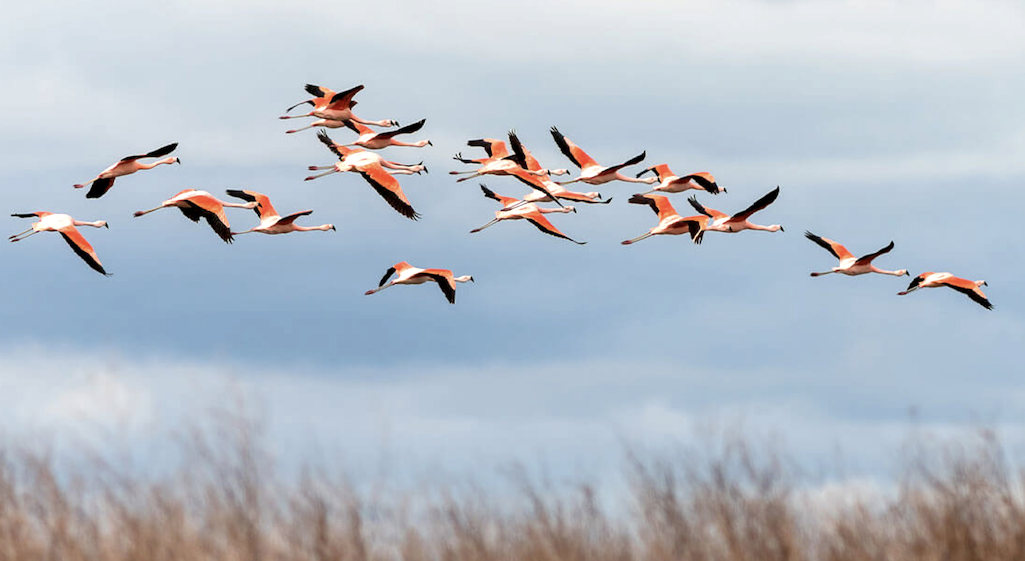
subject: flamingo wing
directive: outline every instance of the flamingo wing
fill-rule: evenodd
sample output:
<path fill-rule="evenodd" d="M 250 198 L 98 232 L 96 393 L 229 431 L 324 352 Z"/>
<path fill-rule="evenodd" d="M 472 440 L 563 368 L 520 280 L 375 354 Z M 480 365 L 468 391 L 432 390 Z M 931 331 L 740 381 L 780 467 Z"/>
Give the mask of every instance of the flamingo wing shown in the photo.
<path fill-rule="evenodd" d="M 693 181 L 702 187 L 706 191 L 713 194 L 719 194 L 720 190 L 712 174 L 705 172 L 700 172 L 698 173 L 690 174 L 680 178 L 683 181 Z"/>
<path fill-rule="evenodd" d="M 69 225 L 58 230 L 64 239 L 77 255 L 87 263 L 91 268 L 104 275 L 108 275 L 97 256 L 93 248 L 73 225 Z"/>
<path fill-rule="evenodd" d="M 184 201 L 195 214 L 205 218 L 207 222 L 210 226 L 221 239 L 227 243 L 233 243 L 233 237 L 230 230 L 230 225 L 221 203 L 213 197 L 208 195 L 197 195 Z"/>
<path fill-rule="evenodd" d="M 589 155 L 577 146 L 569 139 L 562 134 L 557 128 L 553 126 L 550 131 L 561 152 L 579 168 L 598 165 Z"/>
<path fill-rule="evenodd" d="M 143 158 L 156 158 L 164 156 L 175 150 L 178 144 L 179 143 L 175 142 L 164 146 L 144 154 L 127 156 L 121 159 L 120 162 L 125 162 L 132 161 Z"/>
<path fill-rule="evenodd" d="M 805 237 L 817 244 L 828 251 L 839 260 L 842 261 L 855 257 L 844 246 L 833 240 L 815 235 L 809 231 L 805 231 Z"/>
<path fill-rule="evenodd" d="M 498 201 L 505 207 L 520 201 L 516 198 L 498 195 L 487 187 L 485 184 L 481 183 L 480 186 L 485 197 Z"/>
<path fill-rule="evenodd" d="M 717 210 L 708 208 L 705 207 L 698 202 L 695 196 L 690 196 L 687 200 L 696 211 L 708 217 L 715 219 L 725 218 L 729 216 Z"/>
<path fill-rule="evenodd" d="M 524 218 L 544 233 L 571 241 L 579 245 L 585 244 L 587 242 L 577 242 L 560 231 L 539 212 L 534 212 L 524 216 Z"/>
<path fill-rule="evenodd" d="M 778 196 L 779 192 L 779 186 L 772 191 L 771 191 L 756 201 L 747 208 L 740 212 L 733 215 L 730 220 L 737 222 L 746 220 L 755 213 L 765 208 L 774 202 Z"/>
<path fill-rule="evenodd" d="M 502 158 L 507 156 L 510 154 L 505 142 L 499 140 L 483 138 L 481 139 L 471 140 L 467 142 L 467 146 L 473 146 L 483 148 L 490 158 Z"/>
<path fill-rule="evenodd" d="M 674 175 L 673 173 L 667 164 L 661 164 L 647 168 L 635 175 L 635 177 L 639 178 L 645 174 L 650 172 L 655 174 L 657 179 L 661 182 L 667 177 Z"/>
<path fill-rule="evenodd" d="M 277 225 L 288 225 L 293 223 L 298 217 L 305 216 L 312 214 L 313 210 L 306 210 L 304 211 L 298 212 L 290 214 L 278 220 Z"/>
<path fill-rule="evenodd" d="M 380 164 L 374 163 L 358 170 L 367 182 L 371 184 L 381 197 L 385 199 L 393 209 L 408 218 L 415 220 L 421 216 L 412 207 L 401 188 L 397 179 L 382 168 Z"/>
<path fill-rule="evenodd" d="M 618 165 L 611 166 L 607 168 L 600 173 L 605 174 L 609 174 L 618 172 L 622 168 L 637 164 L 644 160 L 646 156 L 646 151 Z"/>
<path fill-rule="evenodd" d="M 871 263 L 875 258 L 879 256 L 887 253 L 891 251 L 894 247 L 894 243 L 892 240 L 887 246 L 875 252 L 861 257 L 856 260 L 856 265 L 867 265 Z"/>
<path fill-rule="evenodd" d="M 363 85 L 359 85 L 341 92 L 335 93 L 331 98 L 329 102 L 329 106 L 340 106 L 345 109 L 349 108 L 353 97 L 365 87 Z"/>
<path fill-rule="evenodd" d="M 390 267 L 385 273 L 381 279 L 379 283 L 378 288 L 382 287 L 388 280 L 396 271 L 396 267 Z"/>
<path fill-rule="evenodd" d="M 357 150 L 350 149 L 337 144 L 333 141 L 325 131 L 321 130 L 317 132 L 317 138 L 334 154 L 341 160 L 345 158 L 348 155 L 356 151 Z"/>
<path fill-rule="evenodd" d="M 523 167 L 531 171 L 539 171 L 543 169 L 538 161 L 522 144 L 514 130 L 509 132 L 510 143 L 517 162 Z"/>
<path fill-rule="evenodd" d="M 262 219 L 272 216 L 278 216 L 278 213 L 271 203 L 269 197 L 261 193 L 249 190 L 232 190 L 230 189 L 225 192 L 230 196 L 235 197 L 250 202 L 258 202 L 257 206 L 252 210 Z"/>
<path fill-rule="evenodd" d="M 453 279 L 451 271 L 438 269 L 427 269 L 413 276 L 427 276 L 436 282 L 450 304 L 455 304 L 456 290 L 455 283 Z"/>
<path fill-rule="evenodd" d="M 97 179 L 92 183 L 89 191 L 87 192 L 86 197 L 92 199 L 99 198 L 108 192 L 114 182 L 115 178 L 113 176 L 108 178 L 101 178 Z"/>
<path fill-rule="evenodd" d="M 425 119 L 416 122 L 387 132 L 379 133 L 378 138 L 390 139 L 397 135 L 414 133 L 420 130 L 425 125 Z"/>
<path fill-rule="evenodd" d="M 542 193 L 554 202 L 561 207 L 565 206 L 554 196 L 537 176 L 532 174 L 521 168 L 517 168 L 507 171 L 507 174 L 512 176 L 536 190 Z"/>
<path fill-rule="evenodd" d="M 951 277 L 939 283 L 965 294 L 974 301 L 990 311 L 994 308 L 980 288 L 976 286 L 974 282 L 966 279 L 955 277 Z"/>
<path fill-rule="evenodd" d="M 627 202 L 634 204 L 643 204 L 647 205 L 658 215 L 661 220 L 663 213 L 670 214 L 678 214 L 669 202 L 667 197 L 659 195 L 654 195 L 634 194 Z"/>

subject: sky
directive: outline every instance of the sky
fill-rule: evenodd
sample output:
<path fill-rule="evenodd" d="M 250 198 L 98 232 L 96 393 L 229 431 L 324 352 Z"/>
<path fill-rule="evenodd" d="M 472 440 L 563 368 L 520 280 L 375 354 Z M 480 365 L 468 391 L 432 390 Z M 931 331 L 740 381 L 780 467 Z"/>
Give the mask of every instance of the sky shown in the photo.
<path fill-rule="evenodd" d="M 82 229 L 113 277 L 93 273 L 52 233 L 4 246 L 0 331 L 0 433 L 24 438 L 129 434 L 128 442 L 145 442 L 239 393 L 258 406 L 282 458 L 308 458 L 312 449 L 334 449 L 355 465 L 375 461 L 385 449 L 410 469 L 468 471 L 517 459 L 588 473 L 616 465 L 626 444 L 668 446 L 704 435 L 712 424 L 739 424 L 779 437 L 809 466 L 829 461 L 840 448 L 853 469 L 882 474 L 911 426 L 946 432 L 996 426 L 1012 443 L 1025 444 L 1025 395 L 1019 354 L 1025 335 L 1023 244 L 1017 222 L 1025 176 L 1025 5 L 1015 1 L 864 2 L 846 1 L 603 2 L 433 3 L 239 2 L 110 2 L 94 7 L 44 0 L 9 7 L 0 26 L 1 181 L 5 213 L 47 210 L 110 223 L 110 230 Z M 505 223 L 470 236 L 497 208 L 472 181 L 455 183 L 453 153 L 478 156 L 465 141 L 515 131 L 546 167 L 572 167 L 550 139 L 553 125 L 604 164 L 647 152 L 643 167 L 667 162 L 677 172 L 710 171 L 729 193 L 698 196 L 706 206 L 734 213 L 778 185 L 782 194 L 756 221 L 783 224 L 785 232 L 708 233 L 701 247 L 669 235 L 620 246 L 656 224 L 649 209 L 625 203 L 642 186 L 611 182 L 598 189 L 615 201 L 551 220 L 585 247 L 543 235 L 525 223 Z M 402 162 L 424 161 L 431 173 L 399 179 L 422 219 L 413 223 L 394 212 L 355 174 L 303 182 L 308 167 L 335 161 L 310 132 L 283 134 L 297 122 L 275 118 L 305 97 L 305 82 L 341 89 L 364 83 L 356 113 L 365 119 L 427 120 L 417 138 L 430 138 L 431 148 L 388 148 L 381 155 Z M 315 209 L 304 224 L 334 223 L 338 231 L 240 237 L 230 246 L 172 210 L 131 218 L 185 188 L 254 190 L 268 194 L 280 212 Z M 876 265 L 986 279 L 992 313 L 949 289 L 896 297 L 910 279 L 881 276 L 808 278 L 836 261 L 801 235 L 805 229 L 841 241 L 857 256 L 896 243 Z M 108 195 L 97 201 L 72 188 L 123 156 L 172 143 L 183 163 L 119 178 Z M 400 287 L 366 298 L 388 266 L 403 261 L 475 276 L 450 307 L 435 286 Z M 526 191 L 512 179 L 488 177 L 484 181 L 499 194 L 521 197 Z M 235 228 L 256 222 L 250 211 L 228 209 Z M 10 235 L 29 226 L 24 220 L 8 218 Z M 340 128 L 329 133 L 338 141 L 355 136 Z M 671 198 L 682 213 L 688 193 Z"/>

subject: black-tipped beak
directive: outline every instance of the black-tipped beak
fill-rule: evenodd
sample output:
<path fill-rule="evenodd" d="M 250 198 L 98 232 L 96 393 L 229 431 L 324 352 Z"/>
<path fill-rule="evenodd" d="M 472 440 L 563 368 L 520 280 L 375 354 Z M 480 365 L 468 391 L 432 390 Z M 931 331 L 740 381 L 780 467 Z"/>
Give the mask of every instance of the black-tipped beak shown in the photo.
<path fill-rule="evenodd" d="M 981 283 L 984 285 L 982 286 L 988 286 L 988 283 L 986 282 Z"/>
<path fill-rule="evenodd" d="M 181 165 L 182 162 L 181 162 L 180 158 L 176 158 L 176 163 L 180 165 Z"/>
<path fill-rule="evenodd" d="M 427 145 L 432 146 L 433 146 L 432 142 L 429 140 L 428 139 Z"/>
<path fill-rule="evenodd" d="M 780 230 L 781 232 L 785 232 L 785 230 L 781 225 Z"/>
<path fill-rule="evenodd" d="M 333 231 L 336 231 L 336 227 L 332 225 L 330 229 Z"/>
<path fill-rule="evenodd" d="M 109 229 L 109 224 L 105 223 L 104 224 L 105 228 Z"/>
<path fill-rule="evenodd" d="M 475 279 L 471 276 L 469 280 L 472 282 L 475 282 Z"/>

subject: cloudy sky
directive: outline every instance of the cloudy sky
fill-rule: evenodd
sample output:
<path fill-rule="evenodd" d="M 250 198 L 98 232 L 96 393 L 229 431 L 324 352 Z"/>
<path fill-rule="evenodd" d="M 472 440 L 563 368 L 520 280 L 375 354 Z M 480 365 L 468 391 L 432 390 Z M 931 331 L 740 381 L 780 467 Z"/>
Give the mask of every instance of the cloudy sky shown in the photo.
<path fill-rule="evenodd" d="M 83 229 L 113 278 L 92 272 L 52 233 L 3 247 L 5 303 L 0 309 L 0 432 L 23 435 L 80 433 L 96 426 L 130 431 L 141 440 L 240 392 L 261 406 L 278 449 L 300 457 L 307 446 L 337 449 L 356 464 L 387 450 L 419 469 L 436 465 L 457 470 L 519 458 L 587 470 L 618 459 L 624 443 L 670 443 L 692 438 L 711 423 L 739 423 L 778 435 L 809 464 L 828 459 L 839 446 L 858 469 L 879 471 L 907 432 L 912 409 L 919 424 L 943 432 L 985 423 L 1024 443 L 1025 396 L 1020 355 L 1025 329 L 1023 245 L 1018 220 L 1025 174 L 1025 7 L 1018 1 L 840 2 L 730 0 L 722 2 L 362 2 L 112 2 L 90 7 L 46 0 L 9 6 L 0 25 L 1 172 L 5 213 L 47 210 L 110 223 L 110 230 Z M 782 195 L 757 219 L 785 225 L 786 233 L 709 234 L 697 248 L 681 238 L 659 237 L 626 248 L 617 243 L 655 225 L 650 210 L 625 203 L 638 185 L 602 185 L 615 202 L 552 220 L 586 247 L 545 236 L 523 223 L 507 223 L 470 236 L 496 209 L 472 181 L 457 184 L 444 172 L 461 167 L 449 158 L 471 138 L 501 137 L 512 127 L 545 166 L 569 167 L 546 131 L 554 124 L 601 162 L 614 163 L 647 150 L 646 166 L 666 162 L 679 172 L 710 171 L 729 192 L 703 203 L 733 213 L 779 184 Z M 388 149 L 388 159 L 426 162 L 431 174 L 400 178 L 421 220 L 399 217 L 355 174 L 304 182 L 307 166 L 333 162 L 311 131 L 285 136 L 281 111 L 304 98 L 306 82 L 342 89 L 364 83 L 356 113 L 367 119 L 428 120 L 421 134 L 434 147 Z M 338 232 L 240 237 L 231 247 L 172 210 L 131 218 L 188 186 L 222 195 L 227 187 L 267 192 L 281 212 L 313 208 L 310 224 L 335 223 Z M 988 312 L 952 290 L 932 290 L 897 298 L 908 278 L 807 276 L 836 264 L 831 256 L 801 236 L 805 229 L 839 240 L 859 255 L 896 243 L 876 265 L 985 279 L 996 311 Z M 119 158 L 177 141 L 182 163 L 123 178 L 99 201 L 71 188 Z M 387 267 L 400 260 L 475 276 L 450 307 L 435 287 L 403 287 L 365 298 Z M 509 178 L 489 178 L 493 190 L 517 197 L 525 190 Z M 249 211 L 230 212 L 235 228 L 256 221 Z M 9 234 L 25 229 L 26 221 L 8 218 Z"/>

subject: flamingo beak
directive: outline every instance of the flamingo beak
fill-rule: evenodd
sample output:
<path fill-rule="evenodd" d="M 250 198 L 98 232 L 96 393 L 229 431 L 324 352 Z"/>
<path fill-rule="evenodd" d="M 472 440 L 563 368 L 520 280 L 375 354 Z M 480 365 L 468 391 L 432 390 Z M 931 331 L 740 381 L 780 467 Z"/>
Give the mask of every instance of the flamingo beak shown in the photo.
<path fill-rule="evenodd" d="M 336 229 L 334 225 L 332 225 L 330 229 L 333 231 L 336 231 Z"/>
<path fill-rule="evenodd" d="M 781 225 L 780 227 L 780 231 L 785 232 L 784 228 Z"/>
<path fill-rule="evenodd" d="M 176 163 L 180 165 L 181 165 L 182 162 L 181 162 L 180 158 L 176 158 Z"/>

